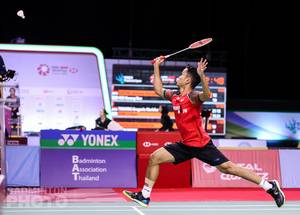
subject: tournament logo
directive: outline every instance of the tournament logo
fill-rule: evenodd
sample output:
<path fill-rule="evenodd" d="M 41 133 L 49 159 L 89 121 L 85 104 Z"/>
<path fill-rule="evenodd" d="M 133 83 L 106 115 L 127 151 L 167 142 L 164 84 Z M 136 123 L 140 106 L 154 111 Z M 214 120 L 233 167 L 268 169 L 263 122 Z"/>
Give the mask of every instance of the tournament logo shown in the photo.
<path fill-rule="evenodd" d="M 38 70 L 38 74 L 42 76 L 46 76 L 50 74 L 50 69 L 48 65 L 46 64 L 40 64 L 37 69 Z"/>
<path fill-rule="evenodd" d="M 115 79 L 116 79 L 116 82 L 117 80 L 120 84 L 124 84 L 125 83 L 125 79 L 123 74 L 118 74 Z"/>
<path fill-rule="evenodd" d="M 296 134 L 298 129 L 299 131 L 300 129 L 300 122 L 297 122 L 295 119 L 291 119 L 291 120 L 285 123 L 285 127 L 293 134 Z"/>

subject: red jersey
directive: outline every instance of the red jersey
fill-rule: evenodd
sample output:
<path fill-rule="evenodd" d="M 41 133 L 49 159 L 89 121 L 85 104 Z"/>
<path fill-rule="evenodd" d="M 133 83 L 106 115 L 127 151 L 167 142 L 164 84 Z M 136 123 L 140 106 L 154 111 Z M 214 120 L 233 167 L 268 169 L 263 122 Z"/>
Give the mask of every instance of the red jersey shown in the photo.
<path fill-rule="evenodd" d="M 172 102 L 173 108 L 175 115 L 175 119 L 177 127 L 180 133 L 182 138 L 182 142 L 186 145 L 196 147 L 202 147 L 206 145 L 210 141 L 210 137 L 204 129 L 202 125 L 202 119 L 201 115 L 202 107 L 203 102 L 199 100 L 199 102 L 193 103 L 190 99 L 188 94 L 180 96 L 176 94 L 172 91 L 166 90 L 164 96 Z"/>

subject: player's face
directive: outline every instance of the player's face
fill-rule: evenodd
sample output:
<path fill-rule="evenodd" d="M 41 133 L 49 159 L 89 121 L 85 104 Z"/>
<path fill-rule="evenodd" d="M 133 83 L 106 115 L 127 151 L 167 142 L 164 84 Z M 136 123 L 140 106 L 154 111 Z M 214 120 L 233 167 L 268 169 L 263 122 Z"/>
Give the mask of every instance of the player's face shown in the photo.
<path fill-rule="evenodd" d="M 183 86 L 187 84 L 188 80 L 189 77 L 187 73 L 188 69 L 187 68 L 183 69 L 183 70 L 180 76 L 178 77 L 177 77 L 176 81 L 176 85 L 179 87 Z"/>
<path fill-rule="evenodd" d="M 100 114 L 101 117 L 104 116 L 104 110 L 102 110 L 101 109 Z"/>
<path fill-rule="evenodd" d="M 10 89 L 10 95 L 14 96 L 15 94 L 15 93 L 14 89 Z"/>

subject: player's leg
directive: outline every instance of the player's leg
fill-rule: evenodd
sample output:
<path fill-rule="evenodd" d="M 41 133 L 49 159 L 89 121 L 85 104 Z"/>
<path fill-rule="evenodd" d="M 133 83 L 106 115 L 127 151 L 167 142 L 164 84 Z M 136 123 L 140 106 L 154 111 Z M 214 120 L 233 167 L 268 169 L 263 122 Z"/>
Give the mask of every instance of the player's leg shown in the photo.
<path fill-rule="evenodd" d="M 229 174 L 241 177 L 242 178 L 254 183 L 260 186 L 261 187 L 271 195 L 274 199 L 278 207 L 280 207 L 284 204 L 285 200 L 285 198 L 284 194 L 281 190 L 277 181 L 275 180 L 271 181 L 267 181 L 263 179 L 254 172 L 254 171 L 241 167 L 230 161 L 228 161 L 216 166 L 222 173 Z"/>
<path fill-rule="evenodd" d="M 159 173 L 159 164 L 170 162 L 174 162 L 175 160 L 175 159 L 172 154 L 169 153 L 164 147 L 158 149 L 150 155 L 150 156 L 146 173 L 146 178 L 147 178 L 152 181 L 156 181 L 157 178 Z"/>
<path fill-rule="evenodd" d="M 150 198 L 150 194 L 159 173 L 159 165 L 163 163 L 169 162 L 173 162 L 174 164 L 178 164 L 185 161 L 190 159 L 194 156 L 191 149 L 182 143 L 178 142 L 173 144 L 169 144 L 155 151 L 150 157 L 147 169 L 145 180 L 145 184 L 141 192 L 134 193 L 129 191 L 123 191 L 124 194 L 132 200 L 136 202 L 145 207 L 149 206 Z"/>
<path fill-rule="evenodd" d="M 284 203 L 285 199 L 284 195 L 279 186 L 277 180 L 269 181 L 265 181 L 253 171 L 245 168 L 243 168 L 228 160 L 224 154 L 215 147 L 211 140 L 206 146 L 193 151 L 195 151 L 195 157 L 219 169 L 223 173 L 235 175 L 252 182 L 260 186 L 268 192 L 274 199 L 278 207 L 281 207 Z"/>
<path fill-rule="evenodd" d="M 175 160 L 174 156 L 168 152 L 165 148 L 162 147 L 151 154 L 149 160 L 146 172 L 145 183 L 145 184 L 142 191 L 144 197 L 150 197 L 150 194 L 155 182 L 156 181 L 159 174 L 159 165 L 163 163 L 167 163 L 174 162 Z"/>
<path fill-rule="evenodd" d="M 189 148 L 182 143 L 181 142 L 177 142 L 173 144 L 169 144 L 157 150 L 153 153 L 151 154 L 148 165 L 146 173 L 145 185 L 151 188 L 152 188 L 158 176 L 159 172 L 159 165 L 163 163 L 170 162 L 177 164 L 181 163 L 192 158 L 193 154 L 189 151 Z M 145 195 L 147 196 L 146 192 Z"/>
<path fill-rule="evenodd" d="M 169 153 L 166 149 L 162 147 L 151 154 L 149 159 L 148 166 L 146 172 L 145 183 L 143 187 L 142 191 L 138 192 L 123 191 L 124 195 L 128 196 L 127 197 L 145 207 L 148 207 L 150 202 L 150 196 L 152 189 L 159 174 L 159 165 L 163 163 L 172 162 L 176 161 L 172 154 Z"/>
<path fill-rule="evenodd" d="M 216 166 L 217 169 L 223 173 L 238 176 L 242 178 L 252 182 L 258 185 L 259 185 L 262 180 L 262 178 L 255 173 L 255 172 L 245 168 L 243 168 L 237 165 L 231 161 L 228 161 Z M 270 189 L 272 187 L 271 183 L 270 185 Z"/>

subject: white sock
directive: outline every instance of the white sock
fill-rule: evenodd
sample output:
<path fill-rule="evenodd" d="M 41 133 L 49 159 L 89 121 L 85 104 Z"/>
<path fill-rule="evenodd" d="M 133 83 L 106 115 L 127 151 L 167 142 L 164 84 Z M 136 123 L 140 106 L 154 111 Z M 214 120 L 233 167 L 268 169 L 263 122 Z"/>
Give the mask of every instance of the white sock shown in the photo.
<path fill-rule="evenodd" d="M 274 186 L 272 184 L 267 181 L 263 179 L 262 180 L 259 185 L 261 187 L 266 191 L 272 188 Z"/>
<path fill-rule="evenodd" d="M 142 190 L 142 194 L 144 198 L 149 198 L 152 190 L 153 189 L 147 186 L 145 184 Z"/>

